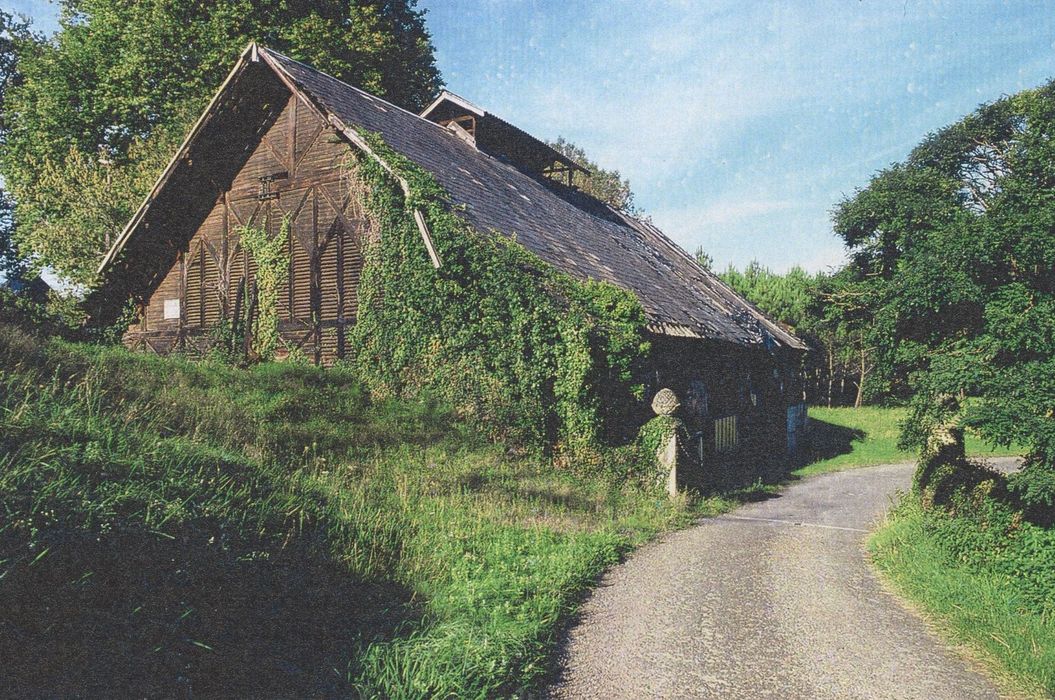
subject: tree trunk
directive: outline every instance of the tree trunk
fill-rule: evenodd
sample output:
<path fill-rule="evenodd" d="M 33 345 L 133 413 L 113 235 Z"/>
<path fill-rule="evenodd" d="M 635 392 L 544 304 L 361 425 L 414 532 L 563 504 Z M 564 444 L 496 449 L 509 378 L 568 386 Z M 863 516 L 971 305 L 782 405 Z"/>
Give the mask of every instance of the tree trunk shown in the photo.
<path fill-rule="evenodd" d="M 832 395 L 834 379 L 834 349 L 832 345 L 829 345 L 827 349 L 828 351 L 828 381 L 827 404 L 828 408 L 832 408 Z"/>
<path fill-rule="evenodd" d="M 866 351 L 863 344 L 860 350 L 860 371 L 857 394 L 854 406 L 855 409 L 861 407 L 863 400 L 863 391 L 866 375 Z"/>

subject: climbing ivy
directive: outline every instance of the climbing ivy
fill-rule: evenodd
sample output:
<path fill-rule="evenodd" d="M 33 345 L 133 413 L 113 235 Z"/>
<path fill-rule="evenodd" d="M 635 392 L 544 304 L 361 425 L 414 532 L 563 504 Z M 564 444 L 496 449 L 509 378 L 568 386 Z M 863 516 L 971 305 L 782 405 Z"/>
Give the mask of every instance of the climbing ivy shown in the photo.
<path fill-rule="evenodd" d="M 672 416 L 660 415 L 653 418 L 641 428 L 638 434 L 638 440 L 644 453 L 652 458 L 665 445 L 672 435 L 684 433 L 686 429 L 683 422 Z"/>
<path fill-rule="evenodd" d="M 252 340 L 251 353 L 261 360 L 272 360 L 280 340 L 278 325 L 279 320 L 278 305 L 279 292 L 287 286 L 290 263 L 289 253 L 285 249 L 285 243 L 289 237 L 290 219 L 288 215 L 283 219 L 278 236 L 269 236 L 266 224 L 260 227 L 245 226 L 238 229 L 239 239 L 242 245 L 253 258 L 257 266 L 255 279 L 257 308 L 255 317 L 252 321 Z"/>
<path fill-rule="evenodd" d="M 552 446 L 561 457 L 597 455 L 602 442 L 621 442 L 634 436 L 628 416 L 640 405 L 642 361 L 648 350 L 643 309 L 634 294 L 606 283 L 580 281 L 560 272 L 508 236 L 473 230 L 432 176 L 389 148 L 377 134 L 362 132 L 363 138 L 393 172 L 389 173 L 373 159 L 360 154 L 349 160 L 350 178 L 374 230 L 365 248 L 365 264 L 360 282 L 358 318 L 350 339 L 357 363 L 374 394 L 407 395 L 426 390 L 449 402 L 460 414 L 487 427 L 492 434 L 533 444 Z M 414 208 L 423 212 L 442 266 L 433 267 L 412 215 Z M 398 186 L 396 176 L 408 183 L 409 197 Z"/>

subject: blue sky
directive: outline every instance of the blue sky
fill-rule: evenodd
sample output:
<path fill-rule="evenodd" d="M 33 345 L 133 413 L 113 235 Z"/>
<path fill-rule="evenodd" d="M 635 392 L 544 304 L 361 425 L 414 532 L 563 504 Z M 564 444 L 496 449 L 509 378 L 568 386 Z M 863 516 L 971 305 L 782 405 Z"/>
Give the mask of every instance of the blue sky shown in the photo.
<path fill-rule="evenodd" d="M 984 102 L 1055 78 L 1055 14 L 1051 5 L 1038 2 L 952 2 L 913 0 L 774 3 L 538 0 L 420 0 L 436 47 L 438 64 L 450 89 L 543 139 L 563 136 L 582 146 L 601 166 L 618 169 L 630 179 L 638 204 L 666 232 L 689 251 L 702 244 L 722 269 L 730 262 L 741 267 L 753 259 L 780 271 L 797 264 L 816 271 L 842 261 L 842 247 L 831 231 L 828 212 L 844 196 L 865 185 L 873 172 L 902 158 L 925 134 L 953 121 Z M 39 29 L 53 28 L 56 6 L 36 0 L 4 0 L 5 5 L 38 19 Z"/>

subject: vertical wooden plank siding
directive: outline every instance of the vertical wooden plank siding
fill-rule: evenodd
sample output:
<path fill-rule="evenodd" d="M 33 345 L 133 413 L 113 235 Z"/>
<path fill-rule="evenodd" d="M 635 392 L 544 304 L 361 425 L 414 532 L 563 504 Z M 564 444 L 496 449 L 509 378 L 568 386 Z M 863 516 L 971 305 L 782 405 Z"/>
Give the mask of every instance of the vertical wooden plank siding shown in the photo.
<path fill-rule="evenodd" d="M 238 242 L 238 229 L 242 226 L 266 226 L 272 235 L 280 235 L 283 220 L 289 218 L 289 234 L 284 247 L 290 259 L 288 283 L 279 300 L 279 329 L 283 342 L 279 355 L 297 349 L 316 362 L 326 364 L 346 356 L 346 330 L 355 322 L 358 283 L 363 263 L 362 242 L 369 234 L 367 221 L 356 200 L 349 196 L 347 176 L 342 165 L 348 153 L 348 144 L 333 137 L 329 127 L 295 98 L 289 99 L 271 126 L 248 145 L 246 160 L 230 183 L 216 194 L 215 205 L 190 238 L 177 262 L 146 301 L 140 321 L 129 329 L 125 339 L 129 346 L 146 345 L 164 353 L 177 348 L 206 349 L 210 330 L 249 302 L 238 300 L 239 288 L 252 289 L 257 264 Z M 165 300 L 180 300 L 179 319 L 164 319 Z"/>

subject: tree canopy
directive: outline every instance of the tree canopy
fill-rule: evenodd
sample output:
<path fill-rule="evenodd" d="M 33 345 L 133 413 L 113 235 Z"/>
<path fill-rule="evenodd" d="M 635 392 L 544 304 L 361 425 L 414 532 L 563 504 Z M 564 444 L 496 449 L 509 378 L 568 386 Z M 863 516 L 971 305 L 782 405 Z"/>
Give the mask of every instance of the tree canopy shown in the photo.
<path fill-rule="evenodd" d="M 811 328 L 813 320 L 811 309 L 820 275 L 811 275 L 799 267 L 795 267 L 785 274 L 776 273 L 754 260 L 742 271 L 730 265 L 720 277 L 735 290 L 776 320 L 799 330 L 807 331 Z"/>
<path fill-rule="evenodd" d="M 863 401 L 865 385 L 872 368 L 871 350 L 865 343 L 861 330 L 839 299 L 846 286 L 846 271 L 832 274 L 821 272 L 811 274 L 796 266 L 785 273 L 776 273 L 753 260 L 742 271 L 731 265 L 719 276 L 737 292 L 775 320 L 788 326 L 811 347 L 803 368 L 808 402 L 816 403 L 860 405 Z"/>
<path fill-rule="evenodd" d="M 16 69 L 17 63 L 16 44 L 17 38 L 25 35 L 28 30 L 27 23 L 0 9 L 0 153 L 4 150 L 8 129 L 4 114 L 4 101 L 9 88 L 14 83 L 17 73 Z M 22 261 L 15 248 L 13 240 L 14 230 L 13 201 L 0 179 L 0 274 L 9 275 L 20 271 Z"/>
<path fill-rule="evenodd" d="M 629 181 L 621 176 L 618 170 L 610 170 L 604 169 L 590 159 L 582 148 L 559 136 L 556 141 L 549 144 L 554 149 L 577 163 L 587 170 L 586 174 L 576 171 L 572 176 L 572 185 L 580 190 L 618 210 L 633 214 L 637 213 Z"/>
<path fill-rule="evenodd" d="M 1030 462 L 1047 471 L 1050 489 L 1046 498 L 1055 499 L 1055 386 L 1055 82 L 984 105 L 960 121 L 926 137 L 905 161 L 877 174 L 867 186 L 841 203 L 834 213 L 835 228 L 852 253 L 850 293 L 856 296 L 859 313 L 867 317 L 871 342 L 875 349 L 880 389 L 913 396 L 914 410 L 904 432 L 907 443 L 921 444 L 933 423 L 957 418 L 996 444 L 1022 444 L 1031 450 Z"/>
<path fill-rule="evenodd" d="M 23 32 L 12 36 L 18 72 L 3 105 L 2 119 L 9 129 L 0 167 L 16 202 L 16 242 L 41 265 L 46 265 L 77 282 L 88 283 L 111 238 L 129 218 L 178 141 L 248 43 L 253 39 L 412 110 L 422 107 L 442 85 L 422 11 L 415 9 L 415 0 L 373 0 L 304 2 L 280 0 L 220 0 L 206 3 L 175 0 L 63 0 L 60 28 L 49 40 Z"/>

